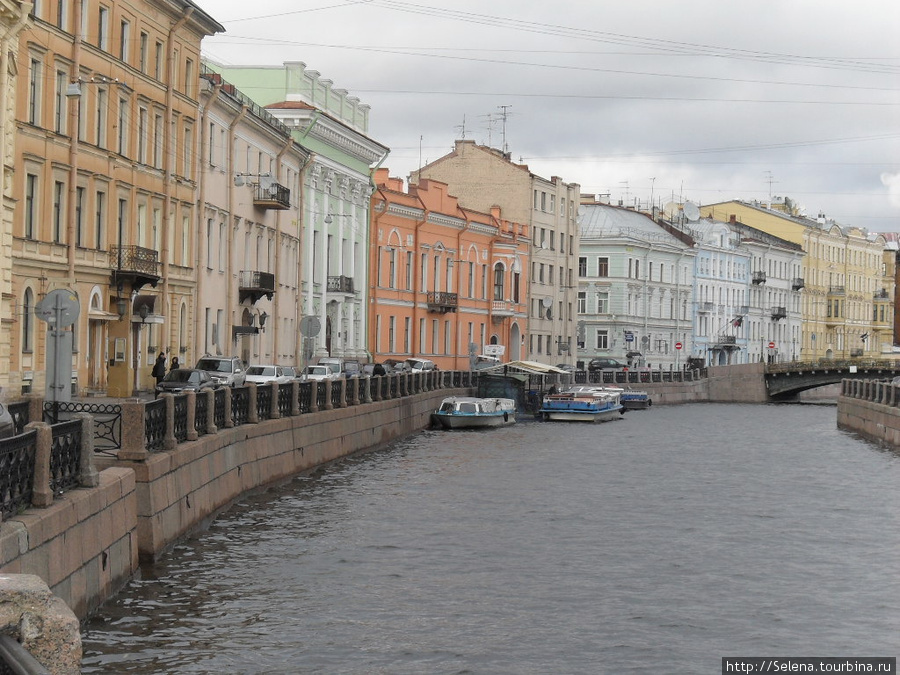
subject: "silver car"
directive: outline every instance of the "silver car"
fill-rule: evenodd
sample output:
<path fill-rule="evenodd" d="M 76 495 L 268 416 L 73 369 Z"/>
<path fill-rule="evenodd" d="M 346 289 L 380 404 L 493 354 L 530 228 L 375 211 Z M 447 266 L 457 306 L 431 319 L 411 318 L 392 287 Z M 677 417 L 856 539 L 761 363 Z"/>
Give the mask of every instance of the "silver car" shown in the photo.
<path fill-rule="evenodd" d="M 228 357 L 208 356 L 208 355 L 199 359 L 196 365 L 196 369 L 206 371 L 216 384 L 232 387 L 241 386 L 245 384 L 246 378 L 246 373 L 243 362 L 239 357 Z"/>

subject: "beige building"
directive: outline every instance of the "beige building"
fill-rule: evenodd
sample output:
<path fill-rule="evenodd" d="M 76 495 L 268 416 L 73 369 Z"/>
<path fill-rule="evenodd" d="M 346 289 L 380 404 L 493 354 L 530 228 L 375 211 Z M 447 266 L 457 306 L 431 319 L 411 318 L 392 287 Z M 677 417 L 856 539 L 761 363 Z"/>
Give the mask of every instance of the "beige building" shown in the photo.
<path fill-rule="evenodd" d="M 40 3 L 28 31 L 20 35 L 16 110 L 17 142 L 13 193 L 19 197 L 14 218 L 12 292 L 16 308 L 9 373 L 11 389 L 43 392 L 48 326 L 35 321 L 34 305 L 56 288 L 71 290 L 80 311 L 72 327 L 72 388 L 79 393 L 123 396 L 152 388 L 150 369 L 159 352 L 174 353 L 192 341 L 190 319 L 194 301 L 197 198 L 198 93 L 201 38 L 224 29 L 191 1 L 87 0 Z"/>
<path fill-rule="evenodd" d="M 15 297 L 12 291 L 12 242 L 15 201 L 13 187 L 16 125 L 15 121 L 16 79 L 19 66 L 17 55 L 19 35 L 26 28 L 32 4 L 10 0 L 0 3 L 0 151 L 2 158 L 0 165 L 0 188 L 2 192 L 2 203 L 0 207 L 0 391 L 0 395 L 15 395 L 18 391 L 8 391 L 10 382 L 10 347 L 12 340 L 12 327 L 15 321 Z"/>
<path fill-rule="evenodd" d="M 823 217 L 814 220 L 790 215 L 778 209 L 770 209 L 760 204 L 732 201 L 701 207 L 701 215 L 728 222 L 732 217 L 745 224 L 802 246 L 804 254 L 802 269 L 802 333 L 799 360 L 836 359 L 859 357 L 877 357 L 890 352 L 893 345 L 893 321 L 894 271 L 892 265 L 885 264 L 886 239 L 880 235 L 871 235 L 857 227 L 843 227 Z M 754 274 L 765 274 L 765 270 L 754 270 Z"/>
<path fill-rule="evenodd" d="M 576 339 L 577 268 L 579 241 L 577 214 L 580 196 L 580 186 L 555 177 L 548 180 L 530 172 L 527 166 L 511 162 L 508 153 L 460 139 L 452 152 L 412 173 L 409 181 L 416 184 L 420 177 L 440 181 L 449 185 L 449 192 L 458 197 L 461 206 L 486 213 L 498 205 L 510 221 L 525 224 L 532 235 L 528 264 L 529 284 L 527 333 L 522 337 L 522 351 L 525 359 L 551 364 L 574 363 Z"/>
<path fill-rule="evenodd" d="M 203 71 L 200 82 L 201 147 L 199 152 L 201 211 L 198 219 L 196 332 L 191 341 L 182 344 L 179 351 L 195 358 L 205 354 L 241 357 L 248 364 L 299 365 L 300 279 L 301 177 L 310 155 L 291 139 L 292 131 L 214 72 Z M 178 311 L 179 319 L 189 311 L 186 302 Z"/>

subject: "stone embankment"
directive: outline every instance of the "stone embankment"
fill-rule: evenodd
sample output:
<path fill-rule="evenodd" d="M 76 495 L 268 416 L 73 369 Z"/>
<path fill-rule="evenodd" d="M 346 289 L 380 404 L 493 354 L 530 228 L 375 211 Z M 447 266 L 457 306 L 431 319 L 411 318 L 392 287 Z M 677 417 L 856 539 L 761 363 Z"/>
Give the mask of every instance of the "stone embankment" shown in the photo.
<path fill-rule="evenodd" d="M 900 386 L 896 386 L 887 381 L 844 379 L 842 383 L 837 405 L 837 424 L 839 428 L 857 433 L 869 439 L 884 443 L 896 448 L 900 448 Z"/>

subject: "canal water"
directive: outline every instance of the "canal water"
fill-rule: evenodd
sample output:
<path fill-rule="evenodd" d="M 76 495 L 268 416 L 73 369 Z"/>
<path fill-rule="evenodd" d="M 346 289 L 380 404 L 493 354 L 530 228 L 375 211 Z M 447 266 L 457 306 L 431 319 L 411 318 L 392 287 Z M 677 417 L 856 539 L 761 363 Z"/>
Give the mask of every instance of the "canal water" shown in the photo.
<path fill-rule="evenodd" d="M 629 412 L 623 420 L 599 425 L 529 422 L 485 432 L 427 431 L 382 450 L 347 460 L 239 502 L 202 534 L 179 545 L 105 606 L 84 628 L 84 673 L 592 674 L 597 673 L 719 673 L 723 656 L 898 656 L 900 640 L 900 455 L 836 429 L 834 406 L 695 404 Z"/>

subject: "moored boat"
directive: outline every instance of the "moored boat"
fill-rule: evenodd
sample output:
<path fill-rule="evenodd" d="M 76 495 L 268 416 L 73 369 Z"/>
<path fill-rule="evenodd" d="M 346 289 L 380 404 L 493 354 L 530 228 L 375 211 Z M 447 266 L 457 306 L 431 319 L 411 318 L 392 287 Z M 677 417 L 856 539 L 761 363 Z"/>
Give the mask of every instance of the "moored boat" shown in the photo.
<path fill-rule="evenodd" d="M 601 422 L 617 419 L 623 414 L 624 409 L 620 399 L 621 390 L 617 388 L 595 387 L 574 387 L 568 390 L 546 396 L 540 409 L 540 414 L 544 420 L 557 421 L 570 421 Z"/>
<path fill-rule="evenodd" d="M 646 409 L 652 406 L 652 400 L 648 392 L 644 390 L 638 390 L 627 388 L 605 386 L 606 391 L 617 391 L 620 396 L 620 402 L 625 410 L 633 410 Z"/>
<path fill-rule="evenodd" d="M 512 399 L 504 398 L 484 398 L 457 396 L 445 398 L 442 402 L 440 408 L 432 414 L 432 418 L 447 429 L 497 427 L 515 423 L 516 402 Z"/>

